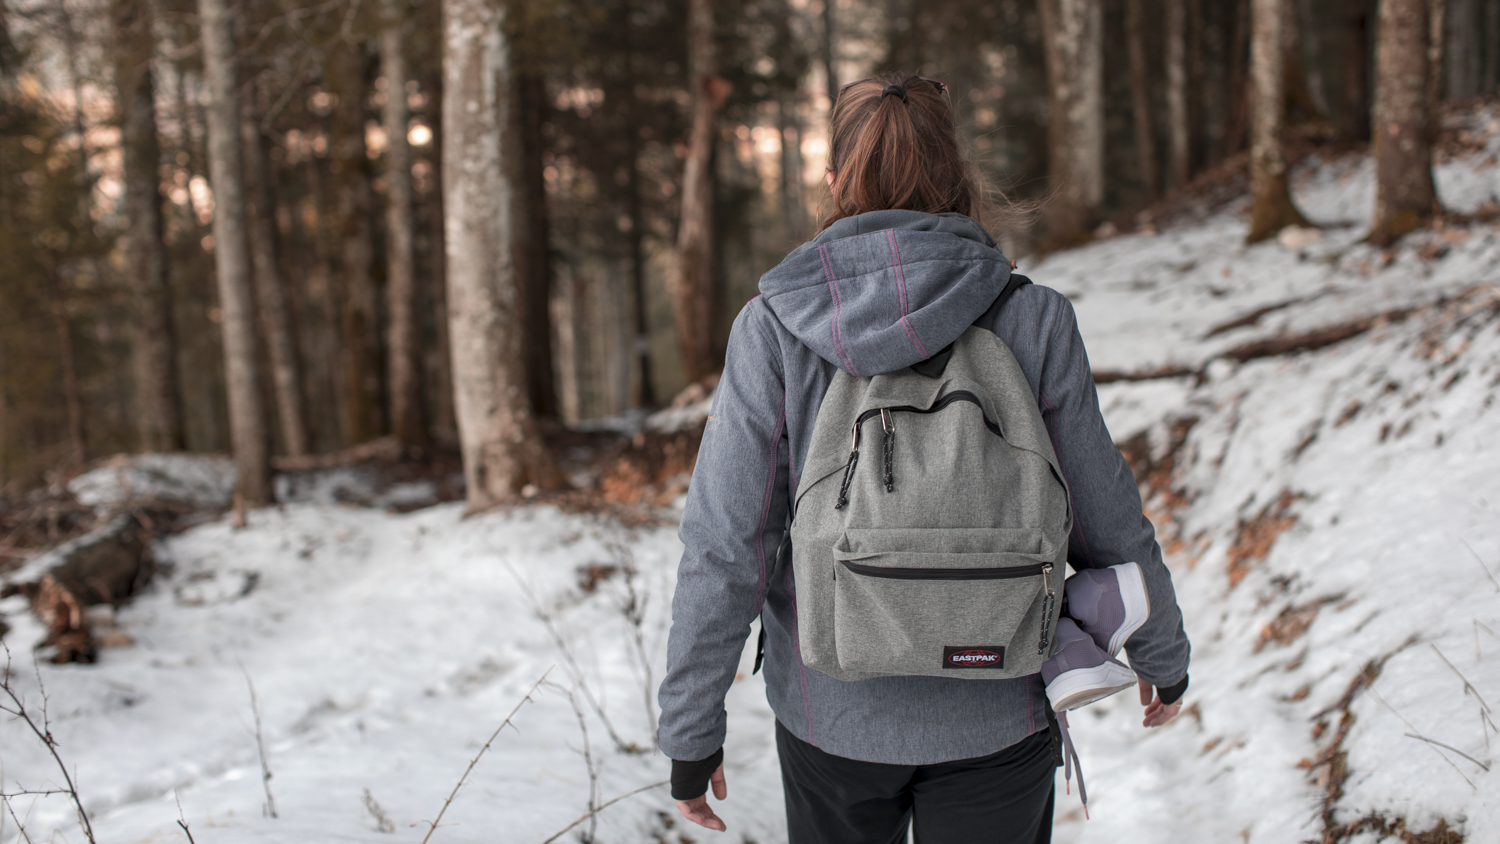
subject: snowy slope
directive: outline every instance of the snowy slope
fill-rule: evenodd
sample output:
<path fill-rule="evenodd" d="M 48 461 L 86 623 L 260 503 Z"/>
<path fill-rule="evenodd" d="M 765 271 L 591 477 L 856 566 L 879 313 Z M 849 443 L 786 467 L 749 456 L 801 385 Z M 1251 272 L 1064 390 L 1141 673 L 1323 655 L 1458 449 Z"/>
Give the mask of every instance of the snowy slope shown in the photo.
<path fill-rule="evenodd" d="M 1296 200 L 1325 231 L 1244 248 L 1242 208 L 1231 207 L 1185 226 L 1105 240 L 1021 269 L 1072 296 L 1096 371 L 1137 375 L 1175 367 L 1195 375 L 1102 383 L 1099 395 L 1112 430 L 1141 469 L 1195 647 L 1188 713 L 1164 729 L 1142 730 L 1137 706 L 1123 695 L 1076 714 L 1072 724 L 1090 783 L 1091 821 L 1060 795 L 1056 841 L 1291 842 L 1322 839 L 1375 842 L 1377 826 L 1340 838 L 1336 827 L 1368 817 L 1422 832 L 1442 820 L 1474 842 L 1500 841 L 1500 783 L 1491 772 L 1500 735 L 1482 719 L 1481 705 L 1500 706 L 1500 409 L 1500 228 L 1482 222 L 1414 235 L 1389 254 L 1357 243 L 1373 192 L 1369 163 L 1354 159 L 1302 167 L 1293 181 Z M 590 799 L 589 750 L 604 801 L 666 778 L 665 759 L 615 747 L 650 741 L 643 651 L 659 681 L 677 542 L 672 527 L 627 529 L 602 519 L 533 506 L 465 519 L 455 504 L 399 515 L 338 505 L 327 497 L 254 513 L 247 531 L 208 523 L 163 544 L 169 570 L 115 619 L 134 645 L 104 650 L 98 666 L 41 666 L 52 725 L 103 842 L 182 841 L 176 797 L 198 842 L 418 841 L 484 740 L 550 666 L 550 679 L 478 763 L 432 841 L 541 843 L 585 812 Z M 730 691 L 728 836 L 676 824 L 665 788 L 646 790 L 603 811 L 598 842 L 785 841 L 769 711 L 760 678 L 745 676 Z M 1471 118 L 1489 146 L 1439 169 L 1439 186 L 1451 208 L 1470 211 L 1500 195 L 1500 115 L 1483 111 Z M 5 790 L 46 788 L 58 779 L 43 749 L 14 721 L 0 721 L 0 774 Z M 14 800 L 34 840 L 83 840 L 62 797 Z M 17 599 L 7 600 L 14 687 L 39 704 L 28 645 L 42 636 Z M 1250 344 L 1357 324 L 1367 329 L 1342 342 L 1302 353 L 1255 357 Z M 279 818 L 266 817 L 246 674 L 255 681 Z M 626 577 L 617 572 L 588 586 L 590 567 L 629 565 L 644 614 L 632 625 Z M 395 831 L 384 833 L 364 798 L 366 788 Z M 18 841 L 14 821 L 5 818 L 0 843 Z M 586 743 L 569 692 L 585 713 Z"/>

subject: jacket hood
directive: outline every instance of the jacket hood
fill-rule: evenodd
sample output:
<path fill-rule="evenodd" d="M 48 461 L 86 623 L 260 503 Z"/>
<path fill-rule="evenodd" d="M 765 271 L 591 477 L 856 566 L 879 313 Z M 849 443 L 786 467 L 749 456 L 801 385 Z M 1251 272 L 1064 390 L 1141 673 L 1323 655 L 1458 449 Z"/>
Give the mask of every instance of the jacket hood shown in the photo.
<path fill-rule="evenodd" d="M 951 213 L 936 215 L 904 210 L 885 210 L 842 219 L 794 251 L 760 279 L 759 290 L 774 314 L 794 336 L 828 361 L 857 376 L 870 376 L 898 370 L 931 357 L 958 337 L 992 304 L 1010 277 L 1010 262 L 982 226 L 967 216 Z"/>

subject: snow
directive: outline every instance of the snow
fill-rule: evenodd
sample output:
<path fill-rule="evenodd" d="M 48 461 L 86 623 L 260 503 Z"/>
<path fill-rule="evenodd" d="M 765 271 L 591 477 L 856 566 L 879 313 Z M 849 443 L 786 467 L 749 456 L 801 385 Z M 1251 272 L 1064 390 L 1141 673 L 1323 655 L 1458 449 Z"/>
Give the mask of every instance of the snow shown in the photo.
<path fill-rule="evenodd" d="M 1128 694 L 1090 706 L 1070 719 L 1090 785 L 1092 820 L 1059 793 L 1056 842 L 1294 842 L 1322 838 L 1327 753 L 1343 722 L 1348 777 L 1330 811 L 1340 825 L 1375 813 L 1421 832 L 1442 819 L 1472 842 L 1500 841 L 1500 793 L 1493 770 L 1500 733 L 1483 720 L 1483 707 L 1500 706 L 1500 415 L 1500 229 L 1481 222 L 1415 234 L 1387 254 L 1359 242 L 1373 192 L 1368 162 L 1357 158 L 1306 164 L 1294 174 L 1294 197 L 1322 228 L 1246 248 L 1242 206 L 1155 233 L 1117 236 L 1021 269 L 1072 297 L 1096 372 L 1147 373 L 1176 365 L 1194 375 L 1101 384 L 1100 401 L 1118 443 L 1144 433 L 1157 461 L 1175 461 L 1170 486 L 1146 501 L 1167 552 L 1194 649 L 1188 712 L 1166 727 L 1148 731 Z M 458 503 L 398 514 L 343 504 L 360 478 L 330 475 L 309 482 L 289 505 L 252 512 L 249 529 L 234 531 L 227 519 L 201 525 L 162 544 L 163 574 L 113 621 L 135 644 L 103 650 L 97 666 L 41 666 L 52 726 L 102 841 L 182 841 L 176 800 L 199 842 L 418 841 L 482 743 L 545 672 L 549 678 L 480 760 L 431 840 L 542 842 L 585 812 L 592 789 L 583 750 L 595 761 L 603 800 L 666 779 L 668 762 L 655 753 L 618 750 L 591 694 L 625 746 L 649 747 L 649 691 L 660 678 L 673 573 L 680 548 L 672 526 L 626 529 L 605 518 L 534 505 L 465 518 Z M 682 825 L 664 788 L 648 789 L 603 811 L 597 841 L 786 841 L 771 721 L 760 676 L 748 676 L 751 641 L 729 699 L 727 838 Z M 1500 194 L 1494 130 L 1482 151 L 1439 167 L 1438 184 L 1449 204 L 1468 211 Z M 1224 354 L 1246 343 L 1406 311 L 1326 349 L 1237 362 Z M 3 787 L 43 788 L 58 780 L 44 749 L 12 721 L 0 724 Z M 16 663 L 10 681 L 34 705 L 41 701 L 26 645 L 43 635 L 18 598 L 0 601 Z M 65 800 L 51 797 L 14 801 L 34 840 L 82 840 Z M 279 819 L 266 817 L 247 675 L 256 687 Z M 1369 664 L 1380 670 L 1352 699 L 1346 721 L 1337 705 Z M 363 801 L 366 788 L 396 829 L 384 834 Z M 1210 329 L 1284 302 L 1255 321 L 1209 336 Z M 681 409 L 646 425 L 665 429 L 704 408 Z M 631 589 L 645 610 L 630 623 Z M 8 818 L 0 842 L 18 840 Z"/>
<path fill-rule="evenodd" d="M 224 456 L 181 454 L 140 454 L 117 456 L 69 481 L 68 490 L 81 503 L 87 506 L 106 508 L 117 506 L 138 498 L 186 504 L 205 509 L 221 509 L 230 505 L 234 491 L 235 471 L 231 460 Z"/>

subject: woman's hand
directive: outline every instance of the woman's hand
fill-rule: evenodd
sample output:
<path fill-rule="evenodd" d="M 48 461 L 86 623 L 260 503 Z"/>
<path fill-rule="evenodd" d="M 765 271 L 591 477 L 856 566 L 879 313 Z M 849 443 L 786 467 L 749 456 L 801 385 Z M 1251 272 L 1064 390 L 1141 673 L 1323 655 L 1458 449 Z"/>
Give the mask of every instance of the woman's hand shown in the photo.
<path fill-rule="evenodd" d="M 1145 707 L 1143 726 L 1148 727 L 1162 726 L 1172 720 L 1180 711 L 1182 704 L 1180 700 L 1172 704 L 1164 704 L 1156 693 L 1154 687 L 1143 679 L 1138 681 L 1141 704 Z"/>
<path fill-rule="evenodd" d="M 684 817 L 703 827 L 718 831 L 726 831 L 726 826 L 708 805 L 707 793 L 696 798 L 677 801 L 677 806 Z M 727 789 L 723 767 L 721 763 L 711 776 L 710 784 L 714 797 L 721 801 L 727 798 Z"/>

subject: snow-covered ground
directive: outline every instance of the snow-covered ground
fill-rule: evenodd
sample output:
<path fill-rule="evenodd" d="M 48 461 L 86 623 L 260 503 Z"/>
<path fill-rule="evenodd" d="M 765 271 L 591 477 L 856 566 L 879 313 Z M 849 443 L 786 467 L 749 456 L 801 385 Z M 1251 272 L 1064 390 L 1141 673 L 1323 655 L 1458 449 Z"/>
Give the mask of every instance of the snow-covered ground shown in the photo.
<path fill-rule="evenodd" d="M 1139 374 L 1178 366 L 1196 375 L 1102 384 L 1099 395 L 1115 436 L 1158 472 L 1148 508 L 1157 520 L 1195 648 L 1188 712 L 1164 729 L 1141 729 L 1138 706 L 1123 695 L 1075 714 L 1072 722 L 1090 786 L 1092 820 L 1060 794 L 1056 841 L 1300 842 L 1367 815 L 1423 832 L 1441 819 L 1471 842 L 1500 841 L 1500 783 L 1495 772 L 1500 699 L 1500 528 L 1500 227 L 1481 223 L 1414 235 L 1389 254 L 1358 243 L 1373 195 L 1370 166 L 1356 158 L 1297 170 L 1293 195 L 1322 231 L 1246 248 L 1241 207 L 1158 233 L 1118 236 L 1021 269 L 1073 297 L 1096 371 Z M 589 807 L 666 778 L 668 762 L 649 751 L 649 690 L 660 677 L 677 541 L 672 527 L 626 529 L 601 518 L 532 506 L 465 519 L 458 504 L 398 515 L 317 499 L 252 513 L 248 530 L 206 523 L 163 544 L 166 572 L 114 620 L 134 644 L 104 650 L 97 666 L 40 666 L 58 749 L 75 774 L 100 842 L 182 841 L 177 800 L 197 842 L 421 841 L 465 767 L 540 676 L 549 678 L 482 757 L 431 841 L 543 843 Z M 729 697 L 727 836 L 683 827 L 663 788 L 647 789 L 604 810 L 595 833 L 598 842 L 785 841 L 769 708 L 747 662 Z M 1439 167 L 1439 188 L 1449 206 L 1464 212 L 1500 198 L 1500 115 L 1483 111 L 1472 119 L 1492 136 L 1483 152 Z M 48 789 L 59 779 L 44 749 L 15 721 L 0 723 L 3 789 Z M 1314 351 L 1258 358 L 1233 349 L 1385 314 L 1361 335 Z M 15 659 L 11 684 L 40 705 L 29 645 L 43 634 L 16 597 L 1 603 Z M 83 840 L 65 799 L 13 799 L 34 841 Z M 254 681 L 278 818 L 267 818 L 247 676 Z M 1374 825 L 1346 840 L 1374 844 Z M 7 816 L 0 842 L 20 840 Z M 587 822 L 558 840 L 577 841 Z"/>

